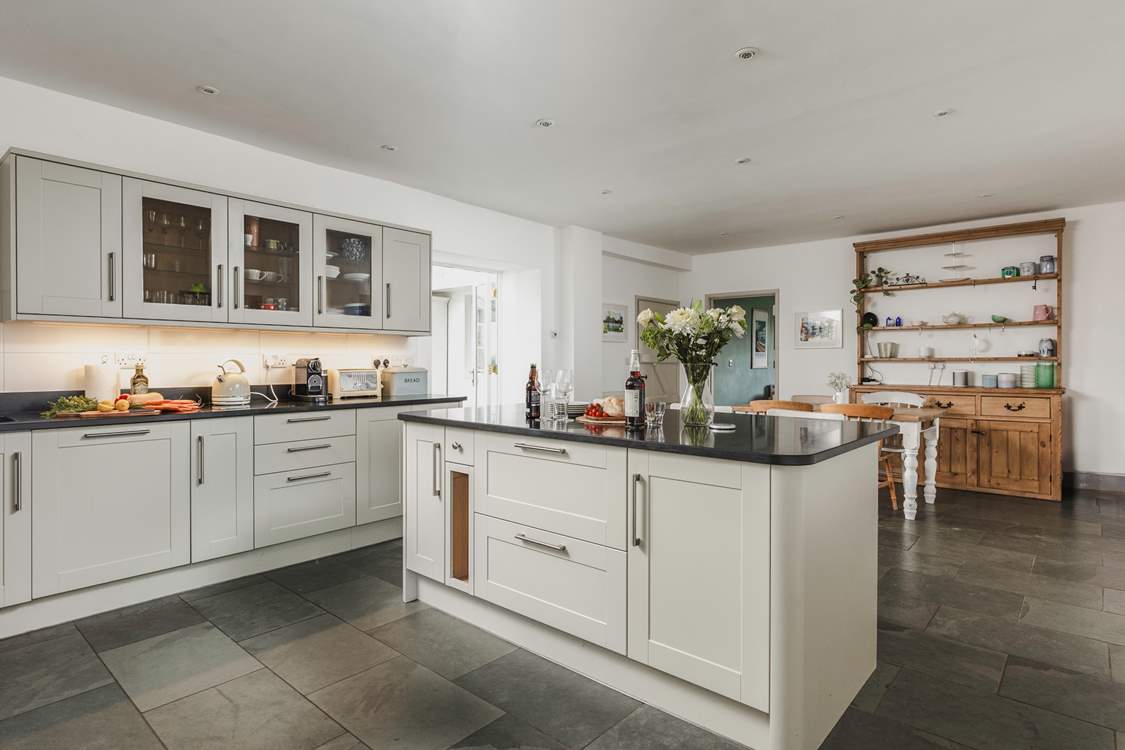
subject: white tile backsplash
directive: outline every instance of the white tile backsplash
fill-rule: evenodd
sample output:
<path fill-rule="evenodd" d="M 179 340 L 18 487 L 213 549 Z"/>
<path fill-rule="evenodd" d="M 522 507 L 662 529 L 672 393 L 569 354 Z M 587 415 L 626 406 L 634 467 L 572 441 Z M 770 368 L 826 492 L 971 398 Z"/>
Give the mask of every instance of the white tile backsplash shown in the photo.
<path fill-rule="evenodd" d="M 408 338 L 373 334 L 315 333 L 119 325 L 96 325 L 29 322 L 0 323 L 0 388 L 4 391 L 26 391 L 82 389 L 84 365 L 100 362 L 100 356 L 137 352 L 146 355 L 146 372 L 154 386 L 207 386 L 213 381 L 219 363 L 230 358 L 242 360 L 253 384 L 265 384 L 264 354 L 282 354 L 290 357 L 319 356 L 327 367 L 367 367 L 375 357 L 391 359 L 396 365 L 411 353 Z M 292 383 L 293 375 L 291 368 L 284 373 L 274 369 L 270 377 L 275 384 Z M 121 370 L 121 384 L 126 387 L 132 368 Z"/>

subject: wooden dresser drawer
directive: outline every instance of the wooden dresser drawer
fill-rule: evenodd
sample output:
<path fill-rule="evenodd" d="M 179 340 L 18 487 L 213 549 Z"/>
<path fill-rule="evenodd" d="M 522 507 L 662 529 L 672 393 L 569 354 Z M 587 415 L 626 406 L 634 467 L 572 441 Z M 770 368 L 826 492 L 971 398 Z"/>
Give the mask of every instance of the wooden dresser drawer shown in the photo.
<path fill-rule="evenodd" d="M 1041 419 L 1049 419 L 1051 415 L 1051 401 L 1049 397 L 1021 396 L 981 396 L 981 416 L 990 417 L 996 417 L 1017 416 L 1022 418 Z"/>
<path fill-rule="evenodd" d="M 926 396 L 926 405 L 947 409 L 947 415 L 975 416 L 977 412 L 977 400 L 975 395 L 957 394 L 935 394 Z"/>
<path fill-rule="evenodd" d="M 356 417 L 354 409 L 343 410 L 321 411 L 306 413 L 276 414 L 255 416 L 254 432 L 256 445 L 302 440 L 318 439 L 356 434 Z"/>
<path fill-rule="evenodd" d="M 478 513 L 475 517 L 474 558 L 474 591 L 477 596 L 505 608 L 621 654 L 626 653 L 626 552 L 486 516 Z"/>
<path fill-rule="evenodd" d="M 254 473 L 258 475 L 356 461 L 356 439 L 353 435 L 339 437 L 257 445 L 254 450 Z"/>

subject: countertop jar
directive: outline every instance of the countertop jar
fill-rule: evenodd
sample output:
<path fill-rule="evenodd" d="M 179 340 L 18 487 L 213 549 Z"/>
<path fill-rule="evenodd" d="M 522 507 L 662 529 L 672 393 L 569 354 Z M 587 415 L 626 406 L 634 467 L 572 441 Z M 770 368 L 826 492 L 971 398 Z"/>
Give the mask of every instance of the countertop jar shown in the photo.
<path fill-rule="evenodd" d="M 1045 255 L 1040 257 L 1039 262 L 1039 274 L 1052 274 L 1056 272 L 1056 257 L 1053 255 Z"/>

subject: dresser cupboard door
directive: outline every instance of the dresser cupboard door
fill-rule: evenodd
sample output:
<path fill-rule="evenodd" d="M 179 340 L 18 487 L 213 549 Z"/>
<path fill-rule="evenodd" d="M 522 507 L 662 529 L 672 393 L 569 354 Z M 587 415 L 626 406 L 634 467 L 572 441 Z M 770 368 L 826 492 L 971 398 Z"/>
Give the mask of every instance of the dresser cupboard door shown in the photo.
<path fill-rule="evenodd" d="M 187 564 L 190 559 L 190 427 L 186 422 L 42 430 L 33 434 L 33 594 L 35 598 Z"/>
<path fill-rule="evenodd" d="M 404 432 L 405 520 L 405 565 L 409 570 L 444 583 L 445 523 L 445 510 L 442 485 L 443 463 L 441 450 L 444 437 L 444 428 L 423 424 L 407 424 Z"/>
<path fill-rule="evenodd" d="M 31 598 L 32 585 L 31 460 L 31 433 L 8 433 L 0 437 L 0 545 L 0 607 L 26 602 Z"/>
<path fill-rule="evenodd" d="M 971 487 L 977 484 L 976 438 L 973 420 L 946 418 L 940 420 L 938 448 L 936 481 L 943 486 L 954 487 Z M 920 457 L 920 468 L 924 458 L 923 453 Z"/>
<path fill-rule="evenodd" d="M 430 235 L 393 228 L 383 228 L 383 329 L 392 330 L 428 331 L 430 327 L 430 274 L 431 240 Z"/>
<path fill-rule="evenodd" d="M 1051 472 L 1052 452 L 1051 423 L 1007 421 L 992 421 L 978 420 L 977 425 L 978 482 L 980 487 L 1017 493 L 1048 494 L 1052 492 Z"/>
<path fill-rule="evenodd" d="M 120 176 L 20 156 L 15 158 L 16 178 L 16 308 L 18 313 L 118 318 L 122 317 L 122 180 Z"/>
<path fill-rule="evenodd" d="M 191 460 L 191 515 L 192 563 L 254 549 L 254 466 L 253 417 L 247 417 L 195 420 L 191 422 L 192 453 Z"/>

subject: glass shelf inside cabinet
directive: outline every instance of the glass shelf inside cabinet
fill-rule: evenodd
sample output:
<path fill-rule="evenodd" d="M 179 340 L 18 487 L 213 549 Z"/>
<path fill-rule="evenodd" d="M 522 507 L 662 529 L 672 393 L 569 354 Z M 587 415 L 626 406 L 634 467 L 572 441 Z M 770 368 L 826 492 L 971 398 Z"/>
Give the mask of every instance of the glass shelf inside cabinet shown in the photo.
<path fill-rule="evenodd" d="M 300 224 L 246 214 L 244 218 L 244 231 L 245 235 L 243 281 L 244 286 L 243 305 L 249 309 L 283 311 L 300 311 L 300 269 L 299 256 L 303 249 L 300 245 Z"/>
<path fill-rule="evenodd" d="M 325 267 L 327 312 L 334 314 L 371 316 L 372 236 L 329 229 L 326 233 L 327 261 Z"/>
<path fill-rule="evenodd" d="M 211 267 L 211 209 L 148 197 L 142 199 L 143 223 L 143 299 L 147 303 L 210 306 L 212 280 Z"/>

